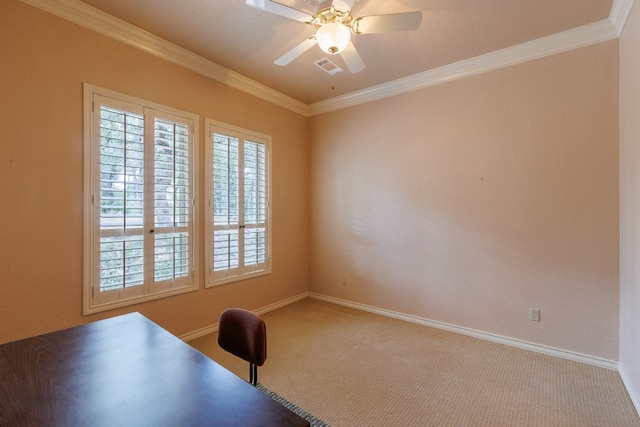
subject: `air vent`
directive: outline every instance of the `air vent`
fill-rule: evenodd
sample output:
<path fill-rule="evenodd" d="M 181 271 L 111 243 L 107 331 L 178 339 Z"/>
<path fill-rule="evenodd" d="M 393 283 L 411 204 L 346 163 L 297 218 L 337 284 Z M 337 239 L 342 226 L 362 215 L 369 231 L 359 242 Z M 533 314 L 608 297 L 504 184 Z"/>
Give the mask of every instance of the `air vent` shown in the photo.
<path fill-rule="evenodd" d="M 314 64 L 326 72 L 330 75 L 334 75 L 335 74 L 343 71 L 343 69 L 341 68 L 336 64 L 327 58 L 326 57 L 321 59 L 314 62 Z"/>

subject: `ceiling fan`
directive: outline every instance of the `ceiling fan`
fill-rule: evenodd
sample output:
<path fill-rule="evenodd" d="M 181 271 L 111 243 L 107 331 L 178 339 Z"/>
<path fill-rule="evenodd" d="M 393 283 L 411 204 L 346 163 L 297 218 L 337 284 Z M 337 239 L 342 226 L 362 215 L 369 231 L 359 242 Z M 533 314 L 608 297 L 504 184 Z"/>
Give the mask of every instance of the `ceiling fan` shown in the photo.
<path fill-rule="evenodd" d="M 350 72 L 354 74 L 363 70 L 365 65 L 351 40 L 351 34 L 365 34 L 398 31 L 415 30 L 419 28 L 422 17 L 422 12 L 418 11 L 411 12 L 359 17 L 354 18 L 351 13 L 351 9 L 357 0 L 333 0 L 330 6 L 316 11 L 313 15 L 270 0 L 246 0 L 247 5 L 314 26 L 317 32 L 299 44 L 277 59 L 274 63 L 281 66 L 285 66 L 314 46 L 318 44 L 323 51 L 329 54 L 340 54 Z M 305 0 L 316 8 L 322 0 Z"/>

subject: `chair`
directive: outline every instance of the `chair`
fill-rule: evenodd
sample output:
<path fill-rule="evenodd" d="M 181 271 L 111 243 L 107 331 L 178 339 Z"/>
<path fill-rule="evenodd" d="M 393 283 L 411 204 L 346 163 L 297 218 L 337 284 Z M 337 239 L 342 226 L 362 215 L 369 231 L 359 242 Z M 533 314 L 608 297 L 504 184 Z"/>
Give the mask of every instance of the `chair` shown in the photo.
<path fill-rule="evenodd" d="M 263 320 L 256 314 L 250 311 L 238 308 L 230 308 L 223 311 L 220 316 L 218 328 L 218 343 L 221 348 L 232 354 L 249 362 L 250 366 L 250 378 L 249 382 L 253 385 L 257 385 L 257 366 L 263 366 L 267 356 L 266 326 Z"/>

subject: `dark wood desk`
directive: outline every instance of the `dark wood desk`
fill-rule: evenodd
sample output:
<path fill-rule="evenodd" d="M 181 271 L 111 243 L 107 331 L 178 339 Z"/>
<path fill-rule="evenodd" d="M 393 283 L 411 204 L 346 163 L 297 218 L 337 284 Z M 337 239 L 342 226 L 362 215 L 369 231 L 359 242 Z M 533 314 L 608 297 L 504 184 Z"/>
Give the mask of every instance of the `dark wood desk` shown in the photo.
<path fill-rule="evenodd" d="M 176 426 L 309 426 L 308 422 L 268 397 L 243 380 L 138 313 L 133 313 L 65 330 L 0 345 L 0 426 L 78 426 L 89 427 L 110 426 Z"/>

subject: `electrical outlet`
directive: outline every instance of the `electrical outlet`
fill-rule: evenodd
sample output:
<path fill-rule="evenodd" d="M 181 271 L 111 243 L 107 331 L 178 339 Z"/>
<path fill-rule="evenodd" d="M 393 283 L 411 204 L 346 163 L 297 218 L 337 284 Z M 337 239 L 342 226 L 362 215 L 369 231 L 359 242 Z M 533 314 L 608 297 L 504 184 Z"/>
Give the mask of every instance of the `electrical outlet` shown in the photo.
<path fill-rule="evenodd" d="M 540 310 L 538 309 L 533 309 L 533 308 L 529 310 L 529 317 L 530 321 L 540 322 Z"/>
<path fill-rule="evenodd" d="M 348 279 L 347 276 L 343 276 L 342 278 L 341 276 L 341 285 L 345 287 L 346 287 L 348 283 Z"/>

